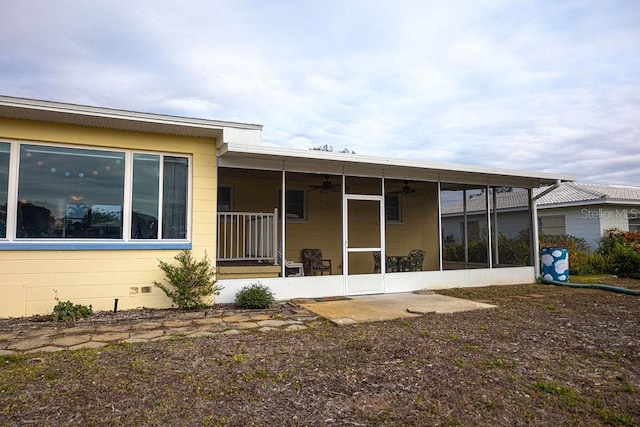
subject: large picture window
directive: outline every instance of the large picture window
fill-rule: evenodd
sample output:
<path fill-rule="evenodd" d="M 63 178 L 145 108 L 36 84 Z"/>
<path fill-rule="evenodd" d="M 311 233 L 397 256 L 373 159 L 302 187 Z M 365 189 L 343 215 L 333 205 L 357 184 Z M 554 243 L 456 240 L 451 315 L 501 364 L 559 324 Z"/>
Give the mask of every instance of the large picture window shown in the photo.
<path fill-rule="evenodd" d="M 184 240 L 188 238 L 188 219 L 189 157 L 136 152 L 125 150 L 106 150 L 32 144 L 20 144 L 18 152 L 18 174 L 13 178 L 9 170 L 10 143 L 0 142 L 0 237 L 10 241 L 86 239 L 129 241 L 171 239 Z M 17 180 L 17 194 L 11 197 L 7 189 L 12 187 L 12 179 Z M 6 224 L 16 224 L 12 228 Z"/>
<path fill-rule="evenodd" d="M 16 238 L 99 238 L 122 239 L 122 214 L 124 195 L 124 181 L 125 155 L 121 152 L 113 152 L 32 145 L 21 145 L 20 156 Z"/>

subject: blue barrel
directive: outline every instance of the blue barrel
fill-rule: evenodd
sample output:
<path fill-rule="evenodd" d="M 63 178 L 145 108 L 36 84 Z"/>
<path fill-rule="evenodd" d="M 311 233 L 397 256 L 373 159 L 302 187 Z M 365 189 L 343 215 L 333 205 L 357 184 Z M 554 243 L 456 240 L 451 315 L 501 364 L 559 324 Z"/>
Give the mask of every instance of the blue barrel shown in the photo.
<path fill-rule="evenodd" d="M 569 276 L 569 256 L 566 248 L 542 248 L 541 253 L 542 253 L 541 260 L 541 268 L 543 279 L 550 280 L 561 282 L 568 282 Z"/>

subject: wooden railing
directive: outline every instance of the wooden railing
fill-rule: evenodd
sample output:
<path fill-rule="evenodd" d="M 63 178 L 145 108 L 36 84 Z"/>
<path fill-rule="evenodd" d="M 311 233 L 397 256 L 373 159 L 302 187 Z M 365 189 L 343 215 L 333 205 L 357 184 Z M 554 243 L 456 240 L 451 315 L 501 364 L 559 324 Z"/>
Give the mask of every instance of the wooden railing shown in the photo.
<path fill-rule="evenodd" d="M 218 219 L 217 254 L 217 260 L 224 261 L 270 261 L 277 265 L 277 231 L 278 227 L 277 220 L 277 209 L 272 213 L 223 212 L 217 214 Z"/>

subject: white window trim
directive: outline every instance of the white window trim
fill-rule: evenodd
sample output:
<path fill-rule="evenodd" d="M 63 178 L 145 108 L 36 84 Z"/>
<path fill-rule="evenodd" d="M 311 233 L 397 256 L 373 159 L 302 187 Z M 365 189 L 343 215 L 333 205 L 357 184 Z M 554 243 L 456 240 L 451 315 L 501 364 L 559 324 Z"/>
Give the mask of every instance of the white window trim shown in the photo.
<path fill-rule="evenodd" d="M 2 138 L 0 142 L 10 143 L 9 178 L 6 227 L 6 236 L 0 239 L 0 250 L 71 250 L 138 249 L 191 249 L 193 174 L 193 159 L 191 154 L 140 150 L 141 149 L 116 148 L 88 145 L 79 145 L 28 140 L 13 140 Z M 123 239 L 96 239 L 16 238 L 17 222 L 17 201 L 19 182 L 20 148 L 22 144 L 98 151 L 117 153 L 124 153 L 125 159 L 123 202 L 123 216 L 122 220 L 123 234 Z M 159 189 L 158 239 L 131 239 L 131 212 L 133 192 L 133 154 L 151 154 L 160 156 Z M 187 158 L 187 202 L 185 218 L 185 239 L 162 239 L 163 169 L 165 157 Z"/>

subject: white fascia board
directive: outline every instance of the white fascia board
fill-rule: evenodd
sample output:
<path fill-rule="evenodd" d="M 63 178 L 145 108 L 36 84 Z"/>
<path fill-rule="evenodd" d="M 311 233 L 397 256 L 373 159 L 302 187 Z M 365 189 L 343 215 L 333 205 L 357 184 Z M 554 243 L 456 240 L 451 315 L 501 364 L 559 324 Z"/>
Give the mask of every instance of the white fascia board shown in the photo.
<path fill-rule="evenodd" d="M 261 128 L 253 129 L 230 127 L 224 127 L 222 137 L 218 144 L 219 148 L 223 144 L 229 145 L 227 144 L 250 145 L 259 145 L 261 142 Z"/>
<path fill-rule="evenodd" d="M 127 121 L 131 121 L 162 124 L 165 125 L 195 127 L 205 129 L 221 130 L 225 128 L 256 130 L 261 131 L 262 125 L 192 118 L 159 114 L 138 112 L 100 107 L 96 107 L 74 104 L 20 98 L 4 96 L 0 96 L 0 106 L 18 109 L 80 116 L 106 118 Z"/>
<path fill-rule="evenodd" d="M 533 172 L 496 168 L 489 168 L 477 166 L 448 163 L 430 162 L 378 157 L 354 154 L 329 152 L 313 150 L 301 150 L 268 146 L 255 146 L 231 143 L 224 147 L 224 151 L 219 150 L 219 155 L 229 155 L 238 154 L 250 157 L 268 157 L 285 159 L 314 160 L 356 165 L 372 165 L 391 168 L 401 168 L 448 173 L 469 173 L 473 174 L 523 178 L 528 178 L 536 180 L 554 181 L 575 181 L 575 176 L 537 172 Z"/>

